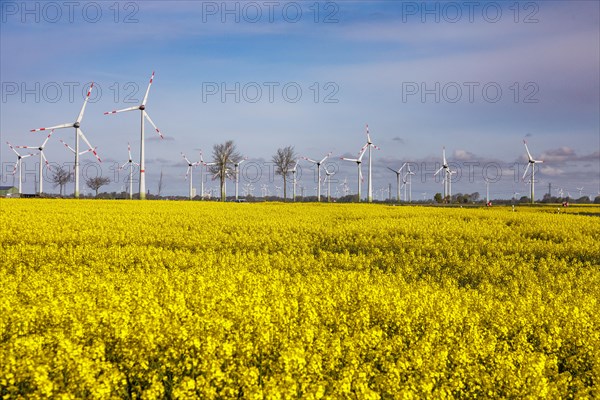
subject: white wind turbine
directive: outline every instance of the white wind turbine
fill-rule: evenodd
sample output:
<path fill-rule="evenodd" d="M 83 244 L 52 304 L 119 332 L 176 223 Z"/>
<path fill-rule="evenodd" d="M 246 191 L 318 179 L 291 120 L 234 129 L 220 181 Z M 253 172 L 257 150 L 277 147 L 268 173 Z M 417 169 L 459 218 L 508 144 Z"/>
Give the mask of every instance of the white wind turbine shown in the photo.
<path fill-rule="evenodd" d="M 200 157 L 201 177 L 201 198 L 204 198 L 204 190 L 205 172 L 207 169 L 207 167 L 212 166 L 217 164 L 214 162 L 205 162 L 203 159 L 203 154 L 201 149 L 200 151 Z"/>
<path fill-rule="evenodd" d="M 344 194 L 344 196 L 347 196 L 349 193 L 349 189 L 350 191 L 347 181 L 347 177 L 345 177 L 343 182 L 340 185 L 342 186 L 342 190 Z"/>
<path fill-rule="evenodd" d="M 452 176 L 453 174 L 457 174 L 457 171 L 449 170 L 448 171 L 448 194 L 451 198 L 452 196 Z"/>
<path fill-rule="evenodd" d="M 357 164 L 358 174 L 358 202 L 362 201 L 361 200 L 361 184 L 363 180 L 362 169 L 361 170 L 362 159 L 367 149 L 368 145 L 366 145 L 359 151 L 359 155 L 356 159 L 343 157 L 340 159 L 347 161 L 355 162 Z"/>
<path fill-rule="evenodd" d="M 101 162 L 101 160 L 96 152 L 95 148 L 91 145 L 80 128 L 86 106 L 88 102 L 94 83 L 92 82 L 88 91 L 82 107 L 78 116 L 75 122 L 50 127 L 34 129 L 30 131 L 32 132 L 68 128 L 75 128 L 75 149 L 72 149 L 75 155 L 74 173 L 75 177 L 74 197 L 79 199 L 79 157 L 80 155 L 89 151 L 93 153 L 99 162 Z M 90 150 L 79 153 L 79 140 L 80 136 L 88 146 Z"/>
<path fill-rule="evenodd" d="M 238 197 L 239 191 L 238 192 L 239 178 L 239 165 L 248 159 L 244 158 L 234 163 L 234 169 L 235 189 L 235 200 L 238 201 Z"/>
<path fill-rule="evenodd" d="M 373 144 L 373 143 L 370 136 L 368 124 L 367 123 L 366 128 L 367 142 L 365 146 L 367 146 L 369 151 L 369 155 L 368 176 L 368 193 L 367 200 L 369 203 L 372 202 L 372 153 L 371 149 L 374 148 L 380 150 L 378 149 L 380 148 Z"/>
<path fill-rule="evenodd" d="M 411 203 L 412 201 L 412 176 L 416 174 L 410 170 L 410 163 L 407 163 L 407 172 L 405 175 L 405 179 L 407 179 L 408 191 L 408 202 Z M 405 200 L 407 200 L 406 196 L 406 192 L 405 195 Z"/>
<path fill-rule="evenodd" d="M 153 71 L 141 105 L 113 111 L 105 112 L 104 115 L 114 114 L 122 112 L 138 110 L 141 110 L 140 151 L 140 171 L 139 190 L 140 200 L 144 200 L 146 198 L 145 169 L 145 151 L 144 128 L 144 119 L 147 119 L 149 123 L 153 126 L 160 137 L 164 139 L 162 134 L 151 119 L 145 110 L 149 92 L 154 79 L 154 73 Z"/>
<path fill-rule="evenodd" d="M 516 191 L 516 190 L 513 186 L 513 200 L 515 200 L 516 202 L 517 195 L 521 194 L 520 193 Z"/>
<path fill-rule="evenodd" d="M 436 177 L 439 172 L 444 171 L 444 176 L 443 180 L 444 188 L 444 198 L 445 198 L 449 195 L 451 195 L 450 190 L 451 192 L 451 183 L 449 183 L 449 177 L 451 180 L 451 175 L 452 173 L 449 168 L 449 166 L 446 159 L 445 151 L 445 147 L 443 147 L 443 160 L 442 167 L 435 172 L 434 177 L 435 175 Z"/>
<path fill-rule="evenodd" d="M 262 184 L 261 187 L 261 193 L 264 199 L 265 198 L 269 196 L 269 189 L 267 184 Z"/>
<path fill-rule="evenodd" d="M 530 177 L 531 179 L 530 183 L 531 187 L 530 192 L 531 190 L 531 201 L 532 205 L 535 201 L 534 200 L 534 193 L 535 171 L 535 164 L 539 163 L 543 163 L 543 161 L 533 159 L 527 145 L 527 143 L 524 139 L 523 141 L 528 157 L 528 164 L 525 171 L 523 176 L 523 180 L 524 180 L 529 168 L 531 167 L 531 173 Z"/>
<path fill-rule="evenodd" d="M 289 171 L 292 173 L 293 181 L 292 179 L 293 189 L 293 202 L 297 201 L 296 200 L 296 195 L 297 175 L 297 167 L 299 163 L 299 160 L 296 160 L 295 164 L 292 170 Z"/>
<path fill-rule="evenodd" d="M 185 178 L 187 181 L 189 175 L 189 199 L 192 200 L 193 198 L 193 168 L 197 167 L 201 163 L 199 162 L 193 162 L 193 163 L 187 158 L 183 152 L 181 152 L 181 155 L 188 165 L 186 173 Z"/>
<path fill-rule="evenodd" d="M 131 153 L 131 147 L 129 143 L 128 144 L 128 161 L 121 166 L 120 165 L 120 170 L 124 169 L 126 165 L 129 165 L 129 198 L 133 200 L 133 173 L 134 165 L 138 166 L 139 168 L 139 163 L 133 161 Z"/>
<path fill-rule="evenodd" d="M 42 195 L 43 191 L 43 169 L 44 165 L 49 169 L 51 169 L 50 165 L 45 156 L 43 151 L 47 143 L 54 131 L 55 130 L 51 130 L 44 141 L 40 146 L 16 146 L 17 148 L 28 149 L 35 149 L 39 150 L 40 157 L 39 164 L 39 181 L 38 194 Z"/>
<path fill-rule="evenodd" d="M 579 196 L 582 197 L 582 194 L 584 187 L 576 187 L 576 188 L 579 192 Z"/>
<path fill-rule="evenodd" d="M 321 172 L 320 168 L 323 163 L 332 153 L 330 151 L 324 158 L 319 161 L 316 161 L 312 159 L 305 157 L 301 157 L 304 159 L 314 164 L 316 164 L 317 168 L 318 175 L 317 190 L 317 201 L 320 202 L 321 200 L 321 189 L 320 185 L 321 179 Z"/>
<path fill-rule="evenodd" d="M 327 191 L 327 201 L 330 202 L 331 200 L 331 178 L 334 174 L 335 176 L 335 171 L 328 171 L 326 167 L 324 167 L 325 172 L 326 176 L 325 179 L 326 179 L 328 184 Z"/>
<path fill-rule="evenodd" d="M 388 169 L 396 174 L 397 180 L 397 201 L 400 202 L 401 200 L 401 193 L 400 188 L 401 190 L 400 181 L 402 171 L 407 164 L 408 163 L 404 163 L 398 170 L 395 170 L 389 167 L 387 167 Z"/>
<path fill-rule="evenodd" d="M 11 149 L 17 156 L 17 160 L 14 165 L 13 170 L 11 173 L 13 175 L 16 173 L 17 167 L 19 171 L 18 180 L 18 192 L 20 196 L 22 193 L 22 159 L 25 158 L 37 155 L 37 153 L 29 153 L 25 155 L 21 155 L 8 141 L 6 142 Z"/>

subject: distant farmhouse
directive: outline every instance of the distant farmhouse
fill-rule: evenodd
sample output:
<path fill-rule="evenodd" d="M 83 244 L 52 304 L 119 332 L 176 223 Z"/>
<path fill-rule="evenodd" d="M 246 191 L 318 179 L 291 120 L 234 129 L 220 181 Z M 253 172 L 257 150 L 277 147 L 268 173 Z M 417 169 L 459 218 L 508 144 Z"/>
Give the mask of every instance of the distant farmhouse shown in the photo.
<path fill-rule="evenodd" d="M 18 194 L 18 188 L 13 186 L 0 186 L 0 196 L 3 197 L 9 197 L 14 196 Z"/>

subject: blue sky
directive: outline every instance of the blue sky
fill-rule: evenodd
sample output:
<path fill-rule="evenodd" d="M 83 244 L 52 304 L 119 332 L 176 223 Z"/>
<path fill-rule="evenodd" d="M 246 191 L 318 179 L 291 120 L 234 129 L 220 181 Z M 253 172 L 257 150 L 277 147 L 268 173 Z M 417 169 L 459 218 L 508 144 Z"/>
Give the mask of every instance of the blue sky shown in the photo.
<path fill-rule="evenodd" d="M 2 2 L 0 46 L 0 78 L 2 85 L 0 117 L 2 184 L 12 184 L 13 154 L 5 143 L 34 146 L 44 138 L 28 130 L 73 121 L 78 114 L 86 84 L 93 80 L 101 91 L 88 106 L 81 128 L 103 158 L 100 171 L 112 179 L 109 190 L 121 190 L 126 174 L 115 175 L 114 166 L 127 161 L 126 144 L 131 141 L 135 159 L 139 153 L 139 113 L 104 116 L 102 112 L 135 105 L 142 98 L 151 72 L 157 71 L 146 110 L 168 139 L 161 141 L 147 129 L 147 187 L 154 193 L 161 169 L 166 176 L 165 194 L 187 194 L 182 151 L 195 161 L 200 148 L 209 153 L 212 145 L 232 138 L 249 161 L 262 166 L 262 179 L 258 182 L 250 169 L 241 184 L 252 180 L 258 195 L 262 184 L 280 185 L 279 177 L 271 183 L 268 162 L 277 148 L 293 144 L 299 154 L 318 159 L 330 151 L 338 183 L 347 178 L 351 193 L 356 191 L 355 165 L 339 161 L 340 156 L 354 156 L 365 142 L 364 126 L 368 122 L 374 142 L 382 149 L 374 153 L 374 189 L 386 188 L 396 177 L 386 167 L 398 168 L 404 161 L 414 161 L 418 176 L 413 180 L 413 198 L 431 197 L 443 187 L 431 175 L 441 160 L 442 146 L 446 146 L 448 159 L 460 173 L 453 185 L 453 192 L 485 192 L 483 177 L 486 166 L 500 166 L 503 175 L 491 187 L 492 197 L 511 197 L 514 191 L 527 194 L 527 185 L 514 178 L 523 172 L 525 156 L 522 140 L 526 138 L 535 157 L 545 161 L 538 175 L 537 195 L 543 195 L 549 183 L 574 195 L 577 187 L 584 187 L 583 193 L 595 196 L 600 190 L 600 9 L 596 1 L 517 2 L 475 2 L 470 10 L 465 2 L 340 1 L 332 2 L 227 2 L 175 1 L 117 2 L 80 2 L 70 11 L 68 2 Z M 47 159 L 60 165 L 73 159 L 57 139 L 73 143 L 73 129 L 56 131 L 46 150 Z M 316 185 L 311 165 L 303 162 L 302 184 L 311 195 Z M 33 161 L 27 165 L 25 192 L 34 192 Z M 94 158 L 84 155 L 81 161 L 93 164 Z M 74 87 L 75 98 L 69 98 L 69 87 Z M 223 86 L 231 92 L 221 98 Z M 295 99 L 298 87 L 303 93 Z"/>

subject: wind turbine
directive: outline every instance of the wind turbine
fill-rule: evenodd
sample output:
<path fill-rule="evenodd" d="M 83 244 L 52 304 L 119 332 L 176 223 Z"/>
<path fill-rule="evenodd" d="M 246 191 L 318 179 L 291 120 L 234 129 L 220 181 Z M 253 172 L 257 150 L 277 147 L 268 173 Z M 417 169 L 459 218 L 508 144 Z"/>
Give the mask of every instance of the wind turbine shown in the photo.
<path fill-rule="evenodd" d="M 367 142 L 365 146 L 367 146 L 369 151 L 369 155 L 368 176 L 368 193 L 367 200 L 369 203 L 372 202 L 372 153 L 371 149 L 373 148 L 378 149 L 380 148 L 373 144 L 369 133 L 369 128 L 367 123 L 366 128 Z"/>
<path fill-rule="evenodd" d="M 293 179 L 293 202 L 297 201 L 296 200 L 296 195 L 297 175 L 297 167 L 299 163 L 299 160 L 296 160 L 295 164 L 293 168 L 290 172 L 292 173 Z"/>
<path fill-rule="evenodd" d="M 524 145 L 528 156 L 528 164 L 525 171 L 523 176 L 523 180 L 524 180 L 529 168 L 531 167 L 531 176 L 530 174 L 531 182 L 531 202 L 533 205 L 534 201 L 534 192 L 535 170 L 535 164 L 539 163 L 543 163 L 543 161 L 533 159 L 533 158 L 528 148 L 526 140 L 523 140 Z"/>
<path fill-rule="evenodd" d="M 439 172 L 444 171 L 444 176 L 443 180 L 444 188 L 444 199 L 449 195 L 448 192 L 449 191 L 448 176 L 452 173 L 448 172 L 450 171 L 449 166 L 446 159 L 445 151 L 445 147 L 443 147 L 443 160 L 442 167 L 435 172 L 434 177 L 435 175 L 436 177 Z"/>
<path fill-rule="evenodd" d="M 22 193 L 22 159 L 25 158 L 37 155 L 37 153 L 29 153 L 25 155 L 21 155 L 8 141 L 6 142 L 11 149 L 17 156 L 17 160 L 13 168 L 13 171 L 10 173 L 14 175 L 16 172 L 17 168 L 19 169 L 18 182 L 18 192 L 20 196 Z"/>
<path fill-rule="evenodd" d="M 328 183 L 327 194 L 327 201 L 330 202 L 331 200 L 331 177 L 336 174 L 335 173 L 333 170 L 332 172 L 328 171 L 326 167 L 324 167 L 325 172 L 326 176 L 325 179 L 326 179 Z"/>
<path fill-rule="evenodd" d="M 80 128 L 86 106 L 95 83 L 92 82 L 88 91 L 82 107 L 78 116 L 75 122 L 44 128 L 32 129 L 31 132 L 59 129 L 68 128 L 75 128 L 75 149 L 72 149 L 75 155 L 74 173 L 75 177 L 74 197 L 79 199 L 79 156 L 87 151 L 83 152 L 79 152 L 79 138 L 83 139 L 85 143 L 89 146 L 89 151 L 91 151 L 100 163 L 101 161 L 94 147 L 89 142 Z"/>
<path fill-rule="evenodd" d="M 39 150 L 40 157 L 39 164 L 39 183 L 38 194 L 42 195 L 43 191 L 43 167 L 45 162 L 46 168 L 51 169 L 50 165 L 45 156 L 43 151 L 47 143 L 54 131 L 55 130 L 51 130 L 44 141 L 41 145 L 36 147 L 34 146 L 16 146 L 17 148 L 28 149 L 35 149 Z"/>
<path fill-rule="evenodd" d="M 579 192 L 580 197 L 582 197 L 582 192 L 584 188 L 585 187 L 580 187 L 582 188 L 576 188 Z"/>
<path fill-rule="evenodd" d="M 320 189 L 321 176 L 320 167 L 323 163 L 332 153 L 330 151 L 324 158 L 319 161 L 316 161 L 312 159 L 305 157 L 301 157 L 304 159 L 312 163 L 316 164 L 318 173 L 317 196 L 317 201 L 320 202 L 321 200 L 321 187 Z"/>
<path fill-rule="evenodd" d="M 151 119 L 145 110 L 150 88 L 153 82 L 154 73 L 153 71 L 141 105 L 113 111 L 105 112 L 104 115 L 114 114 L 118 113 L 137 110 L 141 110 L 140 151 L 140 171 L 139 190 L 140 200 L 144 200 L 146 198 L 145 169 L 145 151 L 144 128 L 144 119 L 147 119 L 150 124 L 154 127 L 161 139 L 165 139 L 162 134 Z"/>
<path fill-rule="evenodd" d="M 122 165 L 119 169 L 121 170 L 125 168 L 125 166 L 129 164 L 130 168 L 129 175 L 129 198 L 133 200 L 133 173 L 134 165 L 138 166 L 139 168 L 139 163 L 133 161 L 131 153 L 131 147 L 129 143 L 128 144 L 128 161 Z"/>
<path fill-rule="evenodd" d="M 193 198 L 193 168 L 199 165 L 200 163 L 201 162 L 196 162 L 192 163 L 185 155 L 182 151 L 181 154 L 184 159 L 187 163 L 188 165 L 186 173 L 185 178 L 187 181 L 189 175 L 189 199 L 192 200 Z"/>
<path fill-rule="evenodd" d="M 268 185 L 266 184 L 262 184 L 261 187 L 261 193 L 264 199 L 266 200 L 267 196 L 269 196 L 269 192 Z"/>
<path fill-rule="evenodd" d="M 358 202 L 362 201 L 361 200 L 361 182 L 363 181 L 363 177 L 361 167 L 362 159 L 366 151 L 368 146 L 366 144 L 359 152 L 359 156 L 355 159 L 342 157 L 341 159 L 347 161 L 355 162 L 357 164 L 358 174 Z"/>
<path fill-rule="evenodd" d="M 409 203 L 412 202 L 412 176 L 416 174 L 410 170 L 410 163 L 407 163 L 407 172 L 405 176 L 405 178 L 408 178 L 407 182 L 408 184 L 408 191 L 409 189 L 408 196 L 408 201 Z M 406 193 L 405 195 L 405 201 L 406 199 Z"/>
<path fill-rule="evenodd" d="M 346 196 L 349 194 L 349 187 L 347 181 L 347 177 L 345 177 L 343 182 L 340 184 L 342 187 L 342 189 L 345 197 Z"/>
<path fill-rule="evenodd" d="M 238 201 L 238 194 L 239 174 L 239 165 L 245 161 L 247 160 L 247 158 L 243 158 L 243 159 L 238 161 L 234 163 L 234 168 L 235 190 L 235 200 Z"/>
<path fill-rule="evenodd" d="M 400 180 L 402 171 L 407 164 L 408 163 L 404 163 L 398 170 L 395 170 L 389 167 L 387 167 L 388 169 L 396 174 L 397 178 L 397 201 L 399 202 L 401 201 L 400 188 L 401 190 L 400 184 Z"/>
<path fill-rule="evenodd" d="M 203 159 L 203 154 L 201 149 L 200 151 L 200 156 L 201 176 L 201 198 L 204 198 L 204 190 L 205 172 L 207 167 L 212 166 L 217 164 L 214 162 L 205 162 Z"/>

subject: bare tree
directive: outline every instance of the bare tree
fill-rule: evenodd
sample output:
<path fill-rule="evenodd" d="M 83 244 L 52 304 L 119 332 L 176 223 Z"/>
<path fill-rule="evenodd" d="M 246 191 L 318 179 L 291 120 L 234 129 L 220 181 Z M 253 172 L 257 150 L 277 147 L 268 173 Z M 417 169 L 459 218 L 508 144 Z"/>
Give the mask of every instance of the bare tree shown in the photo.
<path fill-rule="evenodd" d="M 67 170 L 62 167 L 57 167 L 54 171 L 51 179 L 54 187 L 60 186 L 60 195 L 63 196 L 63 190 L 66 184 L 73 180 L 73 173 Z"/>
<path fill-rule="evenodd" d="M 111 180 L 107 177 L 94 177 L 86 179 L 86 185 L 91 189 L 95 191 L 95 195 L 97 198 L 98 194 L 98 191 L 102 186 L 107 185 L 110 181 Z"/>
<path fill-rule="evenodd" d="M 286 146 L 288 147 L 278 149 L 276 154 L 272 157 L 272 161 L 276 167 L 275 174 L 283 176 L 283 180 L 284 202 L 287 198 L 287 177 L 291 171 L 294 165 L 295 161 L 297 157 L 294 150 L 294 146 Z"/>
<path fill-rule="evenodd" d="M 158 186 L 157 190 L 158 192 L 157 196 L 160 197 L 163 189 L 164 188 L 163 175 L 163 170 L 161 169 L 160 177 L 159 179 Z"/>
<path fill-rule="evenodd" d="M 221 201 L 226 201 L 225 181 L 227 176 L 231 174 L 232 167 L 242 159 L 241 153 L 237 152 L 236 147 L 233 141 L 229 140 L 222 144 L 217 144 L 213 146 L 213 164 L 210 168 L 211 173 L 220 178 L 221 197 Z"/>

